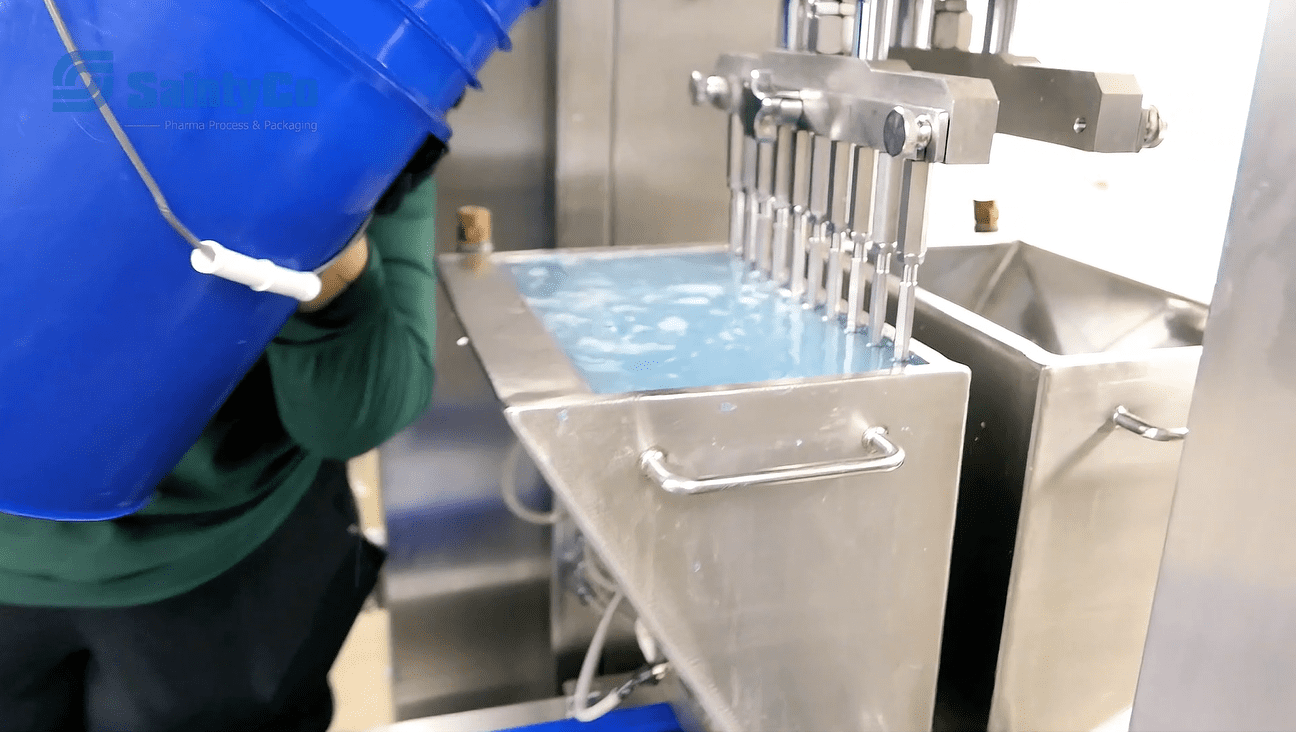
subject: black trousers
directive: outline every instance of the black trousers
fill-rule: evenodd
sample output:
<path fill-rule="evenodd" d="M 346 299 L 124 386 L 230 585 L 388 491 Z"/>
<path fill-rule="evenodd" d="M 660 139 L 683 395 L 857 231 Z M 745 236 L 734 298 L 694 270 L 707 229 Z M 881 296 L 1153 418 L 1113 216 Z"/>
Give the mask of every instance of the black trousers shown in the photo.
<path fill-rule="evenodd" d="M 326 731 L 334 711 L 327 674 L 375 582 L 385 554 L 362 538 L 343 463 L 329 461 L 283 526 L 254 552 L 226 573 L 188 593 L 149 605 L 117 609 L 71 609 L 0 606 L 0 732 L 59 730 L 114 732 L 273 730 Z"/>

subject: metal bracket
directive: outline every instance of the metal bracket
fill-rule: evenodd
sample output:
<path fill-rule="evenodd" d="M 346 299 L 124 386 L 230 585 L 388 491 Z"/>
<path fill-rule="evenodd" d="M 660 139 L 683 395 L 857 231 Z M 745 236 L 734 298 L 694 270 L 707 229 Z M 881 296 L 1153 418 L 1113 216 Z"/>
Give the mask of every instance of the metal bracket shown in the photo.
<path fill-rule="evenodd" d="M 1133 75 L 1045 68 L 1035 58 L 971 53 L 955 50 L 927 50 L 911 48 L 894 48 L 890 57 L 905 60 L 914 70 L 984 79 L 992 82 L 1001 104 L 997 132 L 1088 151 L 1110 153 L 1133 152 L 1159 144 L 1167 127 L 1155 108 L 1144 109 L 1141 89 Z"/>
<path fill-rule="evenodd" d="M 923 118 L 930 130 L 924 145 L 907 145 L 906 159 L 952 164 L 979 164 L 988 162 L 1000 103 L 991 82 L 981 79 L 912 72 L 903 62 L 869 62 L 858 58 L 778 51 L 759 54 L 722 54 L 712 75 L 695 74 L 692 85 L 694 102 L 706 103 L 740 117 L 745 129 L 754 133 L 758 115 L 834 140 L 879 150 L 887 148 L 887 118 L 899 107 L 914 119 Z M 759 80 L 759 88 L 752 88 L 754 78 Z"/>

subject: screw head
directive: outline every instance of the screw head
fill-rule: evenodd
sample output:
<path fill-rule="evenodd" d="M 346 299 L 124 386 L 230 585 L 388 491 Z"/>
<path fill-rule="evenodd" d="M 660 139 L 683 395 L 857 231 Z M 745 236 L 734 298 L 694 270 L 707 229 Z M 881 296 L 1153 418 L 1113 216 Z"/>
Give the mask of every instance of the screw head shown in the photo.
<path fill-rule="evenodd" d="M 702 72 L 695 70 L 690 74 L 690 95 L 695 106 L 699 106 L 708 102 L 706 91 L 706 77 Z"/>
<path fill-rule="evenodd" d="M 922 156 L 931 137 L 931 123 L 925 116 L 919 117 L 909 110 L 902 107 L 895 107 L 887 116 L 883 125 L 883 136 L 884 148 L 888 154 L 894 157 L 916 158 Z"/>
<path fill-rule="evenodd" d="M 705 74 L 699 71 L 693 71 L 690 76 L 690 95 L 694 105 L 700 106 L 706 104 L 721 108 L 725 107 L 729 97 L 730 85 L 725 77 Z"/>
<path fill-rule="evenodd" d="M 1163 141 L 1168 125 L 1155 106 L 1150 106 L 1143 110 L 1143 125 L 1144 131 L 1141 143 L 1141 148 L 1153 148 L 1159 145 Z"/>

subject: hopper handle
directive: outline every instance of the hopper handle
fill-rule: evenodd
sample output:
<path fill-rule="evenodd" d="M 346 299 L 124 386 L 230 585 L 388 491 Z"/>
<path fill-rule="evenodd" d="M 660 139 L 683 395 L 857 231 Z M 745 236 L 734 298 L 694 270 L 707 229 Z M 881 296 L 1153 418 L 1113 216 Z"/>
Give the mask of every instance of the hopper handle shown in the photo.
<path fill-rule="evenodd" d="M 1162 428 L 1151 424 L 1130 412 L 1124 406 L 1117 406 L 1111 418 L 1116 425 L 1147 439 L 1159 442 L 1169 442 L 1183 440 L 1188 434 L 1188 428 Z"/>
<path fill-rule="evenodd" d="M 871 427 L 863 433 L 862 442 L 874 452 L 873 456 L 839 461 L 780 467 L 769 470 L 723 477 L 691 478 L 677 474 L 666 465 L 667 455 L 661 448 L 653 447 L 642 452 L 640 463 L 642 471 L 666 492 L 679 495 L 693 495 L 751 486 L 870 473 L 889 472 L 901 467 L 905 459 L 905 451 L 887 437 L 885 427 Z"/>

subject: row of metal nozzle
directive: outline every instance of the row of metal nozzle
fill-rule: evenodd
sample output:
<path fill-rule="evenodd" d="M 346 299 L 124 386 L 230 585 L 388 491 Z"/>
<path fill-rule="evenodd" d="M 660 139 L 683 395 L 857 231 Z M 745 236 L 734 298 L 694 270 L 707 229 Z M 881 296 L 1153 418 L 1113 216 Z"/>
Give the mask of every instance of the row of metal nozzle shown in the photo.
<path fill-rule="evenodd" d="M 731 193 L 729 236 L 731 252 L 786 289 L 807 308 L 822 309 L 825 319 L 840 320 L 849 333 L 866 326 L 870 346 L 883 346 L 892 260 L 899 251 L 903 262 L 897 305 L 894 363 L 901 366 L 909 361 L 918 268 L 925 255 L 925 214 L 929 164 L 921 160 L 932 131 L 928 120 L 897 106 L 885 121 L 886 150 L 878 151 L 834 140 L 786 125 L 758 139 L 738 115 L 729 117 L 728 182 Z M 857 2 L 853 17 L 853 56 L 871 60 L 886 58 L 896 14 L 895 0 Z M 785 0 L 783 48 L 809 53 L 810 27 L 801 13 L 814 5 L 803 0 Z"/>
<path fill-rule="evenodd" d="M 730 249 L 753 268 L 788 290 L 808 308 L 822 309 L 825 318 L 839 320 L 850 333 L 866 325 L 870 345 L 883 346 L 891 263 L 897 252 L 903 256 L 893 357 L 901 366 L 909 360 L 917 273 L 925 253 L 924 234 L 928 163 L 829 139 L 785 126 L 770 143 L 745 134 L 736 116 L 730 120 L 729 160 L 730 214 Z M 925 146 L 929 131 L 922 119 L 906 119 L 902 109 L 892 113 L 901 129 L 897 145 Z"/>

